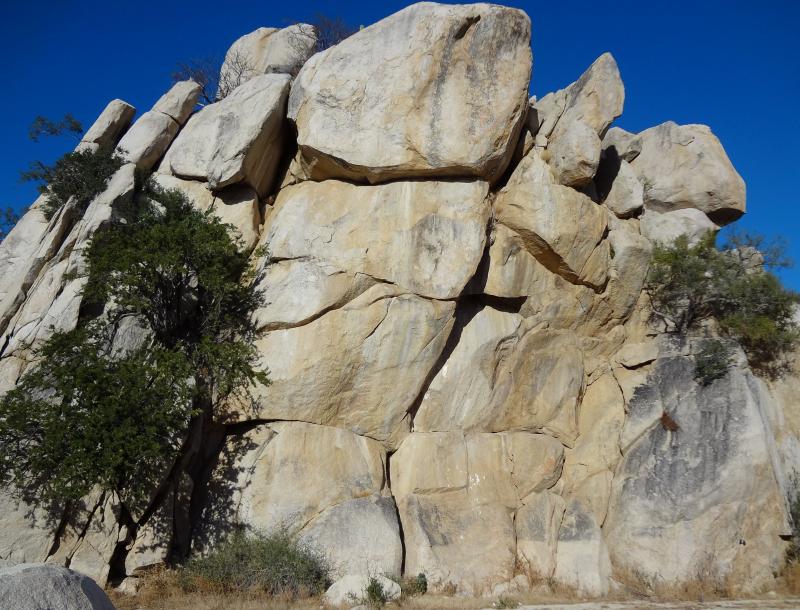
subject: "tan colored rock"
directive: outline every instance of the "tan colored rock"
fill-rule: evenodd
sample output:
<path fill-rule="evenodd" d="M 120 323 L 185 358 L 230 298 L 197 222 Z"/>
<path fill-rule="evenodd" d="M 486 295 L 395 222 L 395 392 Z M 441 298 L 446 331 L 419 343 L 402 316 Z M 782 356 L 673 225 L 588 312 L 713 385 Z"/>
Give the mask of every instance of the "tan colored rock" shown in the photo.
<path fill-rule="evenodd" d="M 460 308 L 456 325 L 463 325 L 458 343 L 442 368 L 433 379 L 425 394 L 414 421 L 415 429 L 421 431 L 467 430 L 479 424 L 492 400 L 498 368 L 517 342 L 516 333 L 522 321 L 521 315 L 502 312 L 489 307 L 476 310 Z"/>
<path fill-rule="evenodd" d="M 607 218 L 603 208 L 594 203 L 586 196 L 570 188 L 556 184 L 546 164 L 533 149 L 523 160 L 514 172 L 506 185 L 497 196 L 495 206 L 497 220 L 520 235 L 527 250 L 549 269 L 574 283 L 584 283 L 594 287 L 602 285 L 606 281 L 609 254 L 608 245 L 603 239 L 607 224 Z"/>
<path fill-rule="evenodd" d="M 136 121 L 120 140 L 117 146 L 118 152 L 128 161 L 135 164 L 141 169 L 146 171 L 154 167 L 167 150 L 191 111 L 196 104 L 200 93 L 200 87 L 192 81 L 182 81 L 177 83 L 157 101 L 152 110 L 145 113 Z"/>
<path fill-rule="evenodd" d="M 11 488 L 4 488 L 0 496 L 0 568 L 11 566 L 22 563 L 39 563 L 45 560 L 55 540 L 57 524 L 44 508 L 29 505 L 14 497 L 14 493 Z"/>
<path fill-rule="evenodd" d="M 358 296 L 375 283 L 371 277 L 358 273 L 347 273 L 326 262 L 305 259 L 268 261 L 263 259 L 256 281 L 257 289 L 263 294 L 264 304 L 254 313 L 254 319 L 259 329 L 268 330 L 284 329 L 307 324 L 327 311 L 341 307 Z"/>
<path fill-rule="evenodd" d="M 178 82 L 157 101 L 153 107 L 152 111 L 166 114 L 182 126 L 186 123 L 193 111 L 197 103 L 202 88 L 199 84 L 191 80 L 187 80 Z"/>
<path fill-rule="evenodd" d="M 160 112 L 150 111 L 143 114 L 132 126 L 121 139 L 117 147 L 118 152 L 129 162 L 134 163 L 143 170 L 148 170 L 156 164 L 170 145 L 180 129 L 180 125 L 169 116 Z"/>
<path fill-rule="evenodd" d="M 745 184 L 730 162 L 720 142 L 706 125 L 679 125 L 670 121 L 644 131 L 639 134 L 642 140 L 642 151 L 631 164 L 643 183 L 645 206 L 652 211 L 669 212 L 686 208 L 695 208 L 710 216 L 715 223 L 723 225 L 735 220 L 744 213 L 746 205 Z"/>
<path fill-rule="evenodd" d="M 494 586 L 512 579 L 516 552 L 513 512 L 531 497 L 552 486 L 560 474 L 563 449 L 557 441 L 547 436 L 522 432 L 495 434 L 476 434 L 464 436 L 462 432 L 412 433 L 391 458 L 392 490 L 397 500 L 405 538 L 406 557 L 405 574 L 425 573 L 433 590 L 441 589 L 449 583 L 462 593 L 477 594 L 491 591 Z"/>
<path fill-rule="evenodd" d="M 482 257 L 490 209 L 487 199 L 488 185 L 484 182 L 402 182 L 373 186 L 361 186 L 339 181 L 306 182 L 284 189 L 278 196 L 263 239 L 272 259 L 310 259 L 324 261 L 345 272 L 367 274 L 378 280 L 391 282 L 406 290 L 428 297 L 442 299 L 457 297 L 474 274 Z"/>
<path fill-rule="evenodd" d="M 262 196 L 269 192 L 277 179 L 276 172 L 283 146 L 283 124 L 290 79 L 289 75 L 270 74 L 253 77 L 223 100 L 205 107 L 190 119 L 167 154 L 159 171 L 181 177 L 207 181 L 213 191 L 229 185 L 243 182 L 251 186 Z"/>
<path fill-rule="evenodd" d="M 218 468 L 218 480 L 206 511 L 205 522 L 212 527 L 233 527 L 238 524 L 253 530 L 267 532 L 286 527 L 291 532 L 298 532 L 329 508 L 354 499 L 381 493 L 385 485 L 385 452 L 379 443 L 338 428 L 295 422 L 282 422 L 258 427 L 240 439 L 231 439 L 230 454 Z"/>
<path fill-rule="evenodd" d="M 647 208 L 641 218 L 640 226 L 642 235 L 655 244 L 670 245 L 680 236 L 686 235 L 690 245 L 695 245 L 709 232 L 717 232 L 720 227 L 710 220 L 707 215 L 699 210 L 688 208 L 662 213 Z"/>
<path fill-rule="evenodd" d="M 396 444 L 409 430 L 407 412 L 415 402 L 428 375 L 443 350 L 453 322 L 454 303 L 431 301 L 410 295 L 396 296 L 386 284 L 378 284 L 340 309 L 332 311 L 301 327 L 271 331 L 255 342 L 263 362 L 270 369 L 271 386 L 256 388 L 257 409 L 255 414 L 243 413 L 239 417 L 300 420 L 343 427 L 390 444 Z"/>
<path fill-rule="evenodd" d="M 235 230 L 235 235 L 240 241 L 242 247 L 246 250 L 252 250 L 256 245 L 260 237 L 261 217 L 259 206 L 259 197 L 253 189 L 245 185 L 234 185 L 217 192 L 214 200 L 212 209 L 222 222 L 232 225 Z"/>
<path fill-rule="evenodd" d="M 113 99 L 104 109 L 92 125 L 82 137 L 81 141 L 76 150 L 107 148 L 115 146 L 124 132 L 128 129 L 135 114 L 136 110 L 133 106 L 119 99 Z"/>
<path fill-rule="evenodd" d="M 257 75 L 275 73 L 296 75 L 302 66 L 315 51 L 317 40 L 317 34 L 313 26 L 306 24 L 296 24 L 282 29 L 262 27 L 237 39 L 228 50 L 220 73 L 219 82 L 228 94 L 232 91 L 234 85 L 243 83 Z"/>
<path fill-rule="evenodd" d="M 658 344 L 654 341 L 649 341 L 638 343 L 626 343 L 615 355 L 615 360 L 627 368 L 634 368 L 653 361 L 658 357 Z"/>
<path fill-rule="evenodd" d="M 624 99 L 624 89 L 616 62 L 610 53 L 604 53 L 583 73 L 579 79 L 564 89 L 547 95 L 533 105 L 544 118 L 540 132 L 551 140 L 558 137 L 557 128 L 563 129 L 577 121 L 582 121 L 594 130 L 602 138 L 613 120 L 622 114 Z"/>
<path fill-rule="evenodd" d="M 375 183 L 397 178 L 447 176 L 477 176 L 492 182 L 500 178 L 515 148 L 526 110 L 531 66 L 530 20 L 522 11 L 489 4 L 449 5 L 420 2 L 359 31 L 342 42 L 312 57 L 299 73 L 291 93 L 288 116 L 297 124 L 299 148 L 312 178 L 345 178 Z"/>
<path fill-rule="evenodd" d="M 567 124 L 560 123 L 552 137 L 552 142 L 548 144 L 549 162 L 556 180 L 560 184 L 577 188 L 587 186 L 595 175 L 600 161 L 601 151 L 601 143 L 596 131 L 581 119 Z"/>
<path fill-rule="evenodd" d="M 367 588 L 373 578 L 378 583 L 389 601 L 398 600 L 401 595 L 401 589 L 398 583 L 382 575 L 362 574 L 350 574 L 340 578 L 329 587 L 324 596 L 325 605 L 339 607 L 345 606 L 350 607 L 357 603 L 367 600 Z"/>

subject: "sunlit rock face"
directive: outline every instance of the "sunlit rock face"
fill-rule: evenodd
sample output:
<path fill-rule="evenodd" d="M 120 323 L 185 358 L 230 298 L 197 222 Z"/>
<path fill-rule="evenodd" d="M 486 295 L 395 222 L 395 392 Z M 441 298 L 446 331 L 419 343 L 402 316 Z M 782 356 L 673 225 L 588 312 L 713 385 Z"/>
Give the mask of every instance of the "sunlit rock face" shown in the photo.
<path fill-rule="evenodd" d="M 572 83 L 538 100 L 528 98 L 531 70 L 530 19 L 519 10 L 497 6 L 419 3 L 364 28 L 335 46 L 312 55 L 317 36 L 304 26 L 257 29 L 237 40 L 227 54 L 224 75 L 245 55 L 254 67 L 228 95 L 197 110 L 198 87 L 179 82 L 136 121 L 133 107 L 114 99 L 82 138 L 80 149 L 115 145 L 128 160 L 81 216 L 70 204 L 46 221 L 38 199 L 0 246 L 0 393 L 12 388 L 32 365 L 34 351 L 55 329 L 69 330 L 79 322 L 85 245 L 135 193 L 137 172 L 153 170 L 157 185 L 184 193 L 196 207 L 229 222 L 241 248 L 253 254 L 253 281 L 264 298 L 254 317 L 258 355 L 273 383 L 253 386 L 253 403 L 230 405 L 225 419 L 191 440 L 198 449 L 196 466 L 173 474 L 180 483 L 147 523 L 131 529 L 117 498 L 101 493 L 85 498 L 82 522 L 59 528 L 61 515 L 21 500 L 10 488 L 0 495 L 0 565 L 47 561 L 77 567 L 102 583 L 136 575 L 166 560 L 176 549 L 207 554 L 231 531 L 288 531 L 332 558 L 336 580 L 425 574 L 431 590 L 480 595 L 556 583 L 586 596 L 603 596 L 633 573 L 651 583 L 678 585 L 704 574 L 754 589 L 779 570 L 790 525 L 784 499 L 791 472 L 800 467 L 800 413 L 796 407 L 797 373 L 769 384 L 753 375 L 740 355 L 728 375 L 704 387 L 692 375 L 699 340 L 675 341 L 651 325 L 644 284 L 653 247 L 685 234 L 694 242 L 745 212 L 745 186 L 709 128 L 668 122 L 636 134 L 611 124 L 622 114 L 625 92 L 615 60 L 606 52 Z M 134 327 L 120 329 L 114 345 L 122 349 L 142 339 Z"/>

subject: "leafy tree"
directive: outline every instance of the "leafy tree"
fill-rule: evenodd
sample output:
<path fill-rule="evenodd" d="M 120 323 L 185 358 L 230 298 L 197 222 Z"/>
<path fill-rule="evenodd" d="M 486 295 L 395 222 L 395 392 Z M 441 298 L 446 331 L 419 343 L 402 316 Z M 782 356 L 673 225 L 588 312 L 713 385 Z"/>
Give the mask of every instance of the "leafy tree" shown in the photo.
<path fill-rule="evenodd" d="M 759 239 L 737 237 L 718 249 L 714 234 L 710 233 L 696 245 L 690 245 L 687 236 L 680 237 L 671 246 L 655 246 L 647 284 L 655 315 L 666 321 L 677 333 L 685 333 L 699 329 L 706 321 L 714 320 L 721 333 L 737 340 L 745 351 L 751 366 L 768 374 L 780 373 L 786 355 L 794 346 L 798 337 L 798 326 L 794 316 L 798 295 L 785 288 L 770 269 L 787 264 L 779 249 L 767 248 L 765 256 L 753 248 L 752 243 L 764 243 Z"/>
<path fill-rule="evenodd" d="M 28 170 L 21 174 L 22 181 L 38 182 L 37 190 L 47 198 L 41 210 L 48 220 L 73 197 L 79 214 L 83 213 L 96 195 L 103 191 L 110 177 L 123 165 L 124 161 L 113 149 L 102 148 L 96 151 L 88 150 L 70 152 L 61 157 L 51 166 L 38 161 L 33 162 Z"/>
<path fill-rule="evenodd" d="M 2 241 L 19 220 L 20 214 L 16 213 L 11 207 L 8 207 L 3 210 L 0 210 L 0 242 Z"/>
<path fill-rule="evenodd" d="M 96 488 L 116 493 L 128 507 L 137 507 L 149 516 L 158 502 L 158 486 L 190 455 L 192 433 L 225 416 L 225 405 L 232 399 L 246 400 L 252 382 L 269 383 L 265 372 L 257 370 L 252 313 L 262 300 L 253 287 L 248 258 L 231 235 L 232 227 L 223 223 L 210 212 L 200 212 L 178 191 L 163 191 L 148 183 L 132 204 L 121 210 L 123 219 L 95 235 L 86 252 L 88 276 L 84 291 L 83 320 L 76 330 L 56 333 L 37 351 L 36 367 L 0 400 L 0 482 L 10 483 L 43 502 L 68 506 Z M 133 320 L 141 330 L 139 341 L 123 339 L 116 331 Z"/>

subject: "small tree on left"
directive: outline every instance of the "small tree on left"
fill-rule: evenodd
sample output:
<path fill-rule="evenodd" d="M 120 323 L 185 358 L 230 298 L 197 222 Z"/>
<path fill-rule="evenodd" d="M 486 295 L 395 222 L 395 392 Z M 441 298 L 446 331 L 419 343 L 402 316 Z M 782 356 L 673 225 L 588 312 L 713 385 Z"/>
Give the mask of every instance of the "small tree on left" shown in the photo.
<path fill-rule="evenodd" d="M 95 234 L 86 250 L 87 271 L 80 324 L 72 331 L 55 333 L 35 353 L 35 363 L 12 390 L 0 399 L 0 482 L 40 502 L 69 509 L 94 489 L 115 493 L 121 503 L 133 529 L 147 521 L 184 465 L 199 431 L 224 417 L 228 404 L 246 405 L 252 383 L 269 383 L 265 371 L 258 370 L 251 315 L 262 299 L 253 287 L 248 258 L 232 229 L 210 212 L 199 212 L 181 192 L 161 190 L 147 181 L 131 203 L 117 208 L 120 219 Z M 136 332 L 119 333 L 123 326 Z"/>

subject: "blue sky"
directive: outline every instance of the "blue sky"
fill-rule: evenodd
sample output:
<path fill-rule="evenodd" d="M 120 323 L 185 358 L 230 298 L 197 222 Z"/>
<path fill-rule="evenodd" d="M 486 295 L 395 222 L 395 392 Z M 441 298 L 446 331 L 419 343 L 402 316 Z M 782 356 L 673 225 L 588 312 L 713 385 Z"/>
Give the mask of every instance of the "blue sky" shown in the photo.
<path fill-rule="evenodd" d="M 611 51 L 618 62 L 626 88 L 625 112 L 616 124 L 635 132 L 667 120 L 710 125 L 748 186 L 748 213 L 736 226 L 765 234 L 785 236 L 798 266 L 781 274 L 788 285 L 800 291 L 800 202 L 797 195 L 800 128 L 800 51 L 797 44 L 800 2 L 716 0 L 653 2 L 619 0 L 614 3 L 509 1 L 505 3 L 525 10 L 532 18 L 534 63 L 531 92 L 539 96 L 572 82 L 602 52 Z M 311 18 L 317 12 L 342 17 L 355 25 L 368 25 L 410 3 L 397 1 L 373 2 L 268 1 L 122 2 L 104 0 L 21 2 L 10 0 L 0 7 L 0 72 L 4 75 L 0 100 L 0 206 L 22 207 L 36 198 L 33 186 L 19 183 L 18 174 L 33 158 L 50 162 L 72 146 L 66 139 L 32 143 L 27 138 L 28 125 L 38 113 L 55 119 L 70 111 L 88 127 L 109 100 L 118 96 L 144 112 L 170 84 L 170 75 L 179 60 L 223 54 L 233 39 L 260 26 L 281 26 Z"/>

